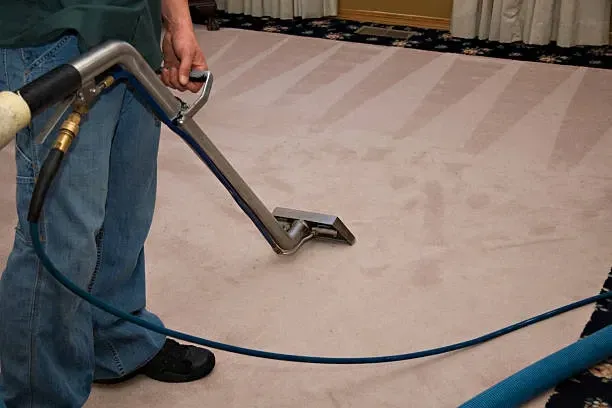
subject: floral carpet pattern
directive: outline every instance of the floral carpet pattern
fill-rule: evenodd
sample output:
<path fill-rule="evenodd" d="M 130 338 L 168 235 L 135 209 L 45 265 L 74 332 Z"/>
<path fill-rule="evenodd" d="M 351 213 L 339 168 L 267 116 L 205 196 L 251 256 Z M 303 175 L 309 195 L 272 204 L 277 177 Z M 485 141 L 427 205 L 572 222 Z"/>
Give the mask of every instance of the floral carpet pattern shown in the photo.
<path fill-rule="evenodd" d="M 578 46 L 569 48 L 559 47 L 553 44 L 545 46 L 531 45 L 520 43 L 504 44 L 492 41 L 463 39 L 452 37 L 448 31 L 371 23 L 365 24 L 360 22 L 333 18 L 284 20 L 265 17 L 253 17 L 247 15 L 220 13 L 218 19 L 220 26 L 223 27 L 272 32 L 342 41 L 374 44 L 443 52 L 456 53 L 525 61 L 592 67 L 606 69 L 612 69 L 612 46 Z M 384 36 L 368 35 L 356 33 L 364 25 L 374 27 L 387 28 L 407 32 L 409 38 L 401 39 Z"/>
<path fill-rule="evenodd" d="M 377 24 L 366 24 L 370 26 L 388 28 L 407 32 L 406 39 L 398 39 L 385 36 L 364 35 L 356 33 L 364 24 L 359 22 L 330 18 L 307 20 L 282 20 L 264 17 L 260 18 L 251 16 L 219 13 L 218 21 L 221 27 L 271 32 L 341 41 L 364 43 L 425 50 L 554 64 L 559 64 L 606 69 L 612 68 L 612 50 L 610 46 L 596 47 L 582 46 L 567 48 L 558 47 L 553 44 L 545 46 L 526 45 L 521 43 L 505 44 L 488 41 L 453 38 L 447 31 Z M 612 408 L 612 358 L 558 385 L 547 403 L 546 408 Z M 582 338 L 612 323 L 612 300 L 607 300 L 596 303 L 592 316 L 581 334 Z M 601 292 L 612 290 L 612 270 Z M 198 24 L 206 24 L 206 21 L 194 21 Z"/>

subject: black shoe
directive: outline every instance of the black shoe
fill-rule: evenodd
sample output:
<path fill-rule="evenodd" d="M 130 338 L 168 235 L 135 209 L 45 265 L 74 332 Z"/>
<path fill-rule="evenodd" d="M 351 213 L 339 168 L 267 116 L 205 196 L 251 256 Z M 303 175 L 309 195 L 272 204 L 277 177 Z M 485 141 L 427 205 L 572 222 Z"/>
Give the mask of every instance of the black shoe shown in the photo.
<path fill-rule="evenodd" d="M 172 383 L 178 383 L 195 381 L 204 377 L 211 373 L 215 365 L 215 357 L 213 353 L 206 349 L 190 345 L 182 345 L 171 339 L 167 339 L 165 344 L 157 355 L 143 367 L 122 377 L 112 379 L 94 380 L 94 383 L 101 384 L 115 384 L 123 382 L 141 374 L 158 381 Z"/>

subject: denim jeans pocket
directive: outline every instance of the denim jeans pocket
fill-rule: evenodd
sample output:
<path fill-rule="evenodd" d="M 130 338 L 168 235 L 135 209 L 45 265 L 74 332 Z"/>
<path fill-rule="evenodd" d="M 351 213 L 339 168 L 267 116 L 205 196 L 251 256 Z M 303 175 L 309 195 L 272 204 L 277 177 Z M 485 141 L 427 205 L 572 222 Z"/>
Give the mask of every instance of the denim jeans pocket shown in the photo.
<path fill-rule="evenodd" d="M 15 228 L 16 238 L 29 245 L 32 241 L 29 232 L 27 217 L 27 212 L 34 190 L 37 178 L 38 166 L 35 161 L 37 159 L 31 154 L 26 154 L 27 145 L 31 146 L 31 142 L 24 146 L 23 141 L 24 137 L 30 138 L 30 133 L 28 129 L 25 129 L 17 135 L 18 140 L 15 146 L 16 176 L 16 201 L 18 212 L 17 224 Z"/>
<path fill-rule="evenodd" d="M 38 167 L 36 163 L 34 163 L 35 158 L 31 154 L 27 154 L 20 145 L 20 143 L 16 143 L 15 148 L 16 171 L 17 183 L 34 182 L 36 178 L 37 168 Z M 27 137 L 30 137 L 30 134 L 26 129 Z M 18 137 L 23 135 L 19 134 Z"/>
<path fill-rule="evenodd" d="M 79 55 L 78 40 L 78 36 L 71 34 L 67 34 L 52 42 L 39 46 L 22 48 L 21 52 L 25 69 L 24 73 L 24 77 L 25 82 L 30 82 L 41 75 L 58 66 L 69 61 Z"/>

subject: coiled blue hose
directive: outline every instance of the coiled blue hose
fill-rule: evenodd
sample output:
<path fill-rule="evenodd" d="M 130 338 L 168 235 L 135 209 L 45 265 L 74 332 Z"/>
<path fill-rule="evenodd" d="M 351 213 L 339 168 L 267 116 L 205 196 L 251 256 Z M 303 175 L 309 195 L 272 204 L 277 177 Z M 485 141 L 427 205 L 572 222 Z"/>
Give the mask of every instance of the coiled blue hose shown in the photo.
<path fill-rule="evenodd" d="M 61 284 L 73 293 L 93 305 L 117 317 L 163 335 L 203 346 L 234 353 L 256 357 L 284 361 L 319 364 L 369 364 L 395 362 L 442 354 L 477 345 L 566 312 L 600 300 L 612 298 L 612 292 L 602 293 L 547 312 L 474 339 L 432 349 L 403 354 L 369 357 L 333 357 L 305 356 L 277 353 L 240 347 L 206 339 L 153 324 L 110 305 L 77 286 L 60 272 L 48 257 L 39 238 L 39 223 L 30 221 L 30 231 L 34 249 L 46 270 Z M 605 358 L 611 347 L 610 329 L 585 339 L 518 374 L 472 400 L 463 407 L 468 408 L 499 406 L 500 397 L 504 407 L 512 406 L 512 401 L 523 400 L 541 391 L 544 384 L 553 384 L 565 378 L 578 370 L 591 365 Z M 271 239 L 254 215 L 238 195 L 234 193 L 231 186 L 191 136 L 175 125 L 132 75 L 120 70 L 115 79 L 126 79 L 148 103 L 162 122 L 187 142 L 210 168 L 234 197 L 240 206 L 251 218 L 267 240 Z M 541 377 L 542 370 L 546 371 L 547 381 L 533 381 Z M 567 363 L 571 359 L 571 368 Z"/>

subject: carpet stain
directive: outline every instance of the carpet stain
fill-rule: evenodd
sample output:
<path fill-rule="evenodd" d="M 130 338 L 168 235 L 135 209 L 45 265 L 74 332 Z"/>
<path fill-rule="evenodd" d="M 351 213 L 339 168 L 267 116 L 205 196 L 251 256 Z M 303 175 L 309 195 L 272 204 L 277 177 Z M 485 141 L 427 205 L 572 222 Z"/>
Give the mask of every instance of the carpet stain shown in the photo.
<path fill-rule="evenodd" d="M 344 159 L 357 156 L 357 153 L 353 150 L 341 145 L 331 143 L 322 147 L 322 151 L 333 155 L 339 158 Z"/>
<path fill-rule="evenodd" d="M 417 286 L 426 287 L 436 285 L 442 283 L 442 270 L 440 266 L 440 260 L 436 259 L 424 259 L 417 261 L 414 269 L 412 282 Z"/>
<path fill-rule="evenodd" d="M 229 284 L 231 286 L 236 287 L 240 285 L 240 281 L 237 280 L 237 279 L 230 276 L 227 276 L 223 278 L 225 282 Z"/>
<path fill-rule="evenodd" d="M 420 201 L 416 198 L 412 198 L 412 199 L 406 201 L 403 207 L 404 210 L 412 210 L 416 208 L 419 202 Z"/>
<path fill-rule="evenodd" d="M 473 209 L 481 209 L 485 207 L 490 204 L 491 200 L 491 199 L 488 195 L 483 193 L 478 193 L 480 194 L 475 194 L 467 198 L 467 204 Z"/>
<path fill-rule="evenodd" d="M 575 238 L 569 237 L 562 237 L 558 238 L 539 239 L 531 241 L 527 241 L 509 244 L 500 245 L 496 246 L 492 246 L 486 249 L 490 251 L 494 250 L 498 250 L 518 248 L 527 246 L 543 244 L 559 242 L 566 241 L 575 240 Z"/>
<path fill-rule="evenodd" d="M 364 155 L 363 159 L 367 161 L 381 161 L 385 159 L 387 155 L 391 153 L 394 150 L 387 148 L 369 148 L 365 155 Z"/>
<path fill-rule="evenodd" d="M 429 154 L 426 152 L 421 152 L 420 154 L 414 155 L 410 161 L 410 165 L 423 165 L 425 160 L 425 159 L 429 157 Z"/>
<path fill-rule="evenodd" d="M 289 194 L 293 194 L 295 191 L 292 185 L 276 177 L 272 176 L 265 176 L 265 179 L 267 183 L 268 184 L 274 188 L 275 188 L 281 191 Z"/>
<path fill-rule="evenodd" d="M 580 215 L 583 220 L 586 221 L 591 221 L 599 217 L 600 213 L 598 210 L 594 209 L 588 209 L 581 211 Z"/>
<path fill-rule="evenodd" d="M 390 264 L 383 264 L 385 265 L 380 265 L 364 268 L 364 273 L 372 277 L 379 278 L 384 276 L 384 272 L 388 270 L 390 268 Z"/>
<path fill-rule="evenodd" d="M 423 191 L 426 197 L 424 220 L 424 224 L 423 225 L 429 238 L 429 243 L 436 244 L 440 244 L 444 242 L 443 233 L 443 228 L 445 212 L 445 204 L 443 194 L 443 188 L 439 181 L 429 181 L 424 186 Z"/>
<path fill-rule="evenodd" d="M 463 170 L 469 167 L 469 165 L 468 164 L 460 163 L 444 163 L 445 168 L 448 172 L 457 176 L 460 176 Z"/>
<path fill-rule="evenodd" d="M 236 205 L 229 206 L 231 205 L 226 205 L 224 204 L 219 207 L 222 212 L 228 216 L 233 220 L 238 221 L 244 221 L 246 216 L 243 212 L 242 213 Z"/>
<path fill-rule="evenodd" d="M 532 235 L 545 235 L 550 234 L 556 231 L 557 227 L 554 225 L 547 224 L 545 223 L 541 223 L 530 228 L 529 234 Z"/>
<path fill-rule="evenodd" d="M 416 183 L 416 179 L 414 177 L 406 176 L 396 176 L 398 175 L 391 177 L 390 182 L 391 187 L 395 190 L 398 190 L 408 186 Z"/>
<path fill-rule="evenodd" d="M 329 391 L 328 394 L 329 397 L 334 407 L 335 408 L 341 408 L 341 406 L 342 406 L 340 402 L 336 397 L 333 392 Z"/>

